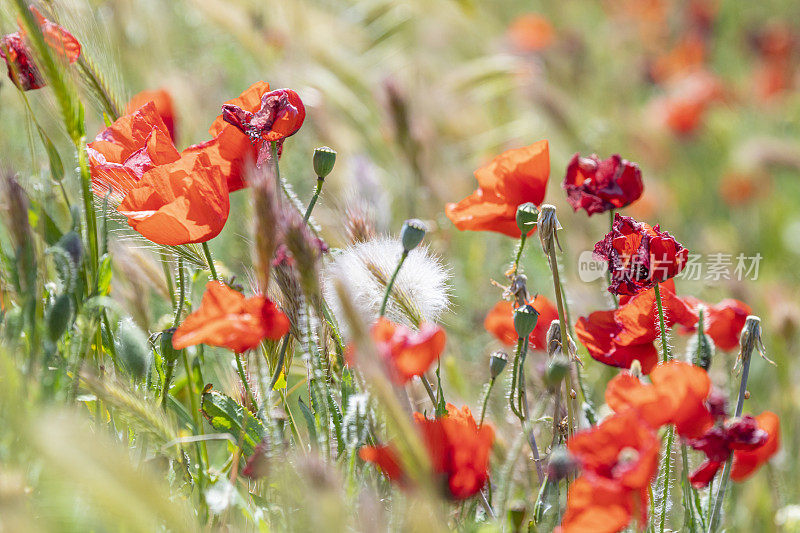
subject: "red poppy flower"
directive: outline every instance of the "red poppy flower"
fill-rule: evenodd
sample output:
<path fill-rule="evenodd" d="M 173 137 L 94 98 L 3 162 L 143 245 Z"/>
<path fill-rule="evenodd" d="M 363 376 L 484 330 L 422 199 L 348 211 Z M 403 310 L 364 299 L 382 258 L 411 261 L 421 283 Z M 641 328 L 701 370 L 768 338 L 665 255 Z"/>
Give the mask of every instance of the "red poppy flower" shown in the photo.
<path fill-rule="evenodd" d="M 359 450 L 359 456 L 363 461 L 373 463 L 378 466 L 385 475 L 392 481 L 402 483 L 405 477 L 398 460 L 396 451 L 392 446 L 386 445 L 381 446 L 362 446 Z"/>
<path fill-rule="evenodd" d="M 419 413 L 414 413 L 415 420 L 423 435 L 423 439 L 430 454 L 434 471 L 446 477 L 450 495 L 457 499 L 466 499 L 478 493 L 488 480 L 489 458 L 494 439 L 494 430 L 490 425 L 484 424 L 479 429 L 467 405 L 458 410 L 453 404 L 447 404 L 447 416 L 430 420 Z"/>
<path fill-rule="evenodd" d="M 725 299 L 713 306 L 709 305 L 694 297 L 688 296 L 680 298 L 691 310 L 697 316 L 700 305 L 705 308 L 704 317 L 704 331 L 713 341 L 718 348 L 727 351 L 733 350 L 739 346 L 739 338 L 747 317 L 752 311 L 748 305 L 738 300 L 732 299 Z M 696 331 L 698 319 L 697 317 L 692 324 L 685 324 L 681 332 L 688 333 Z"/>
<path fill-rule="evenodd" d="M 668 52 L 655 60 L 650 70 L 651 76 L 656 83 L 665 83 L 672 79 L 686 75 L 703 67 L 706 55 L 706 46 L 705 39 L 697 32 L 689 32 Z"/>
<path fill-rule="evenodd" d="M 682 78 L 670 84 L 667 95 L 655 101 L 653 115 L 659 117 L 663 124 L 678 135 L 685 136 L 694 133 L 701 125 L 706 112 L 714 101 L 721 99 L 723 93 L 721 84 L 717 78 L 705 71 L 699 71 Z"/>
<path fill-rule="evenodd" d="M 515 18 L 511 23 L 507 31 L 507 35 L 513 47 L 522 52 L 534 52 L 542 50 L 550 46 L 554 40 L 554 30 L 551 24 L 546 18 L 541 15 L 533 13 L 528 13 Z"/>
<path fill-rule="evenodd" d="M 746 479 L 756 471 L 774 455 L 780 447 L 780 426 L 778 416 L 774 413 L 766 411 L 755 418 L 759 428 L 767 433 L 767 439 L 762 445 L 753 450 L 737 449 L 733 450 L 733 461 L 731 473 L 731 479 L 738 482 Z"/>
<path fill-rule="evenodd" d="M 239 292 L 218 281 L 210 281 L 207 285 L 199 308 L 187 317 L 173 335 L 173 348 L 180 349 L 203 343 L 209 345 L 227 348 L 237 353 L 242 353 L 257 346 L 264 339 L 280 340 L 289 330 L 289 320 L 266 296 L 258 295 L 248 298 Z"/>
<path fill-rule="evenodd" d="M 172 141 L 175 143 L 175 115 L 172 96 L 164 89 L 159 89 L 155 90 L 146 90 L 138 93 L 131 98 L 126 107 L 126 113 L 133 113 L 147 103 L 152 101 L 158 114 L 164 123 Z"/>
<path fill-rule="evenodd" d="M 690 480 L 695 487 L 706 487 L 714 477 L 719 469 L 735 450 L 752 453 L 768 443 L 769 437 L 768 432 L 759 427 L 759 422 L 751 416 L 747 415 L 741 418 L 728 420 L 724 425 L 713 427 L 701 437 L 690 441 L 689 444 L 695 449 L 705 453 L 706 459 L 691 476 Z M 751 469 L 746 474 L 740 473 L 740 480 L 753 471 Z M 769 416 L 764 421 L 769 422 Z M 757 453 L 754 457 L 763 455 Z M 758 465 L 753 465 L 754 470 Z M 771 453 L 766 456 L 765 461 Z"/>
<path fill-rule="evenodd" d="M 795 62 L 793 58 L 794 51 L 797 40 L 789 27 L 781 23 L 774 23 L 767 26 L 756 39 L 757 50 L 759 54 L 759 61 L 753 76 L 756 94 L 761 100 L 769 100 L 792 87 L 795 70 Z"/>
<path fill-rule="evenodd" d="M 41 88 L 45 85 L 45 81 L 34 61 L 32 52 L 25 41 L 26 33 L 20 26 L 20 31 L 5 35 L 0 40 L 0 57 L 6 61 L 8 76 L 17 87 L 25 91 Z M 81 45 L 69 32 L 59 25 L 47 20 L 34 6 L 29 7 L 37 20 L 46 44 L 58 55 L 71 64 L 77 61 L 81 52 Z"/>
<path fill-rule="evenodd" d="M 488 313 L 484 321 L 484 328 L 501 342 L 506 345 L 511 346 L 516 344 L 518 339 L 513 322 L 514 305 L 507 301 L 499 301 Z M 558 319 L 557 309 L 548 298 L 542 295 L 537 295 L 531 304 L 539 314 L 537 323 L 529 338 L 530 345 L 534 350 L 546 350 L 546 335 L 552 321 Z"/>
<path fill-rule="evenodd" d="M 632 409 L 654 430 L 665 424 L 675 424 L 677 433 L 687 438 L 696 438 L 704 434 L 715 422 L 706 402 L 711 390 L 711 382 L 706 372 L 702 368 L 680 361 L 669 361 L 656 366 L 650 374 L 651 386 L 628 373 L 620 373 L 609 382 L 605 392 L 606 404 L 617 413 Z"/>
<path fill-rule="evenodd" d="M 613 482 L 626 489 L 642 489 L 648 487 L 656 473 L 660 443 L 654 431 L 642 421 L 638 413 L 632 409 L 606 417 L 599 425 L 577 433 L 566 443 L 569 452 L 582 468 L 583 474 L 590 482 L 595 478 Z"/>
<path fill-rule="evenodd" d="M 550 169 L 548 141 L 543 140 L 523 148 L 510 150 L 503 153 L 488 164 L 475 171 L 475 176 L 480 187 L 468 197 L 457 203 L 446 204 L 446 214 L 459 230 L 484 231 L 496 231 L 512 237 L 520 237 L 520 231 L 516 223 L 516 210 L 519 205 L 528 202 L 540 205 L 544 198 Z"/>
<path fill-rule="evenodd" d="M 640 509 L 646 509 L 647 503 L 647 494 L 644 489 L 636 491 L 627 490 L 615 483 L 596 478 L 591 482 L 586 478 L 580 475 L 570 486 L 567 499 L 567 507 L 560 526 L 553 533 L 584 533 L 588 531 L 596 533 L 615 533 L 624 529 L 630 523 L 632 515 L 640 515 Z"/>
<path fill-rule="evenodd" d="M 658 361 L 658 353 L 652 341 L 636 344 L 622 345 L 615 341 L 616 336 L 622 332 L 622 326 L 614 320 L 615 310 L 593 312 L 587 317 L 580 317 L 575 326 L 575 331 L 579 340 L 587 349 L 592 358 L 606 365 L 628 369 L 634 360 L 638 360 L 642 366 L 643 373 L 648 374 Z"/>
<path fill-rule="evenodd" d="M 295 91 L 288 89 L 279 89 L 264 94 L 261 98 L 259 108 L 254 112 L 235 104 L 223 104 L 222 109 L 222 117 L 225 122 L 233 125 L 252 140 L 281 141 L 297 132 L 302 125 L 305 118 L 305 108 L 300 98 Z"/>
<path fill-rule="evenodd" d="M 467 499 L 478 493 L 488 480 L 489 458 L 494 439 L 494 430 L 489 424 L 483 424 L 479 429 L 467 405 L 458 410 L 453 404 L 447 404 L 447 416 L 429 420 L 419 413 L 414 413 L 414 420 L 421 433 L 435 473 L 443 476 L 446 481 L 448 494 L 455 499 Z M 359 455 L 363 460 L 377 464 L 391 480 L 403 482 L 404 475 L 399 466 L 396 453 L 391 446 L 370 447 L 360 448 Z"/>
<path fill-rule="evenodd" d="M 396 324 L 381 316 L 373 326 L 371 332 L 373 338 L 381 355 L 386 363 L 393 380 L 398 384 L 402 385 L 410 381 L 413 377 L 422 375 L 439 357 L 444 350 L 446 335 L 442 328 L 432 323 L 423 323 L 417 332 L 403 325 Z"/>
<path fill-rule="evenodd" d="M 229 212 L 228 192 L 225 177 L 219 167 L 213 164 L 209 154 L 203 151 L 190 151 L 179 154 L 175 148 L 153 102 L 148 102 L 145 106 L 119 119 L 103 131 L 87 147 L 92 175 L 92 183 L 95 194 L 103 198 L 110 191 L 109 199 L 115 204 L 118 211 L 127 217 L 131 227 L 153 242 L 164 245 L 175 245 L 204 242 L 218 235 L 226 223 Z"/>
<path fill-rule="evenodd" d="M 637 164 L 628 161 L 615 154 L 602 161 L 594 154 L 588 157 L 581 157 L 576 153 L 569 162 L 563 184 L 568 201 L 575 211 L 582 208 L 590 215 L 627 206 L 639 198 L 643 191 L 641 172 Z"/>
<path fill-rule="evenodd" d="M 675 276 L 683 270 L 688 258 L 688 251 L 667 232 L 661 232 L 658 225 L 653 227 L 617 213 L 611 230 L 602 241 L 597 242 L 594 249 L 595 256 L 608 262 L 608 267 L 611 274 L 611 284 L 608 291 L 618 295 L 633 295 Z"/>

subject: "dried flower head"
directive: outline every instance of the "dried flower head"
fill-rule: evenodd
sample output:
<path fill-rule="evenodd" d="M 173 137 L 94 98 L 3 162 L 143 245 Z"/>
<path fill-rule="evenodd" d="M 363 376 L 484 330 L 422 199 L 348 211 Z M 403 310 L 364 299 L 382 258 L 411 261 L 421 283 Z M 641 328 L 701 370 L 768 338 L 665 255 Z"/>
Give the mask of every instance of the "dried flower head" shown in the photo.
<path fill-rule="evenodd" d="M 556 215 L 556 207 L 550 204 L 543 204 L 539 212 L 537 228 L 538 226 L 539 235 L 542 245 L 545 254 L 549 254 L 554 241 L 558 244 L 557 230 L 561 229 L 561 226 Z M 560 243 L 558 245 L 560 250 Z"/>
<path fill-rule="evenodd" d="M 340 251 L 324 269 L 323 274 L 325 296 L 337 316 L 341 310 L 341 305 L 334 289 L 334 280 L 338 280 L 344 285 L 357 307 L 363 311 L 365 321 L 372 323 L 377 318 L 387 282 L 395 268 L 403 246 L 398 238 L 380 237 L 369 241 L 357 243 Z M 438 258 L 432 255 L 426 246 L 419 246 L 410 252 L 396 279 L 385 315 L 393 322 L 409 325 L 417 325 L 423 322 L 436 322 L 449 305 L 450 290 L 449 281 L 451 274 Z"/>

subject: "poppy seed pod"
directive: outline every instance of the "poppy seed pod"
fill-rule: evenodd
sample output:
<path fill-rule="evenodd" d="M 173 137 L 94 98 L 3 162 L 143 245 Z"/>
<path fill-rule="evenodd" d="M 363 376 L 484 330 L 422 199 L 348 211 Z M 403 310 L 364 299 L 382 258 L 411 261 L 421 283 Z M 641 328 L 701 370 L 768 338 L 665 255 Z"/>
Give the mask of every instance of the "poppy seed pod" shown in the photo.
<path fill-rule="evenodd" d="M 545 347 L 549 355 L 553 357 L 558 354 L 563 354 L 562 338 L 561 334 L 560 323 L 557 318 L 551 321 L 551 322 L 545 338 Z M 576 352 L 577 348 L 573 340 L 569 337 L 569 343 L 570 353 L 574 354 Z"/>
<path fill-rule="evenodd" d="M 557 218 L 555 205 L 547 204 L 543 204 L 539 212 L 537 224 L 540 238 L 544 252 L 548 254 L 553 241 L 557 239 L 556 230 L 561 229 L 561 225 Z"/>
<path fill-rule="evenodd" d="M 62 236 L 58 241 L 57 246 L 65 251 L 69 256 L 75 266 L 80 266 L 83 255 L 83 247 L 80 235 L 74 231 L 69 231 Z"/>
<path fill-rule="evenodd" d="M 404 251 L 409 252 L 418 246 L 422 241 L 425 235 L 427 229 L 425 223 L 418 219 L 409 219 L 404 222 L 401 231 L 401 239 Z"/>
<path fill-rule="evenodd" d="M 319 179 L 323 179 L 329 175 L 333 168 L 336 160 L 337 152 L 326 146 L 315 148 L 313 156 L 313 167 L 316 174 Z"/>
<path fill-rule="evenodd" d="M 531 304 L 526 304 L 515 309 L 513 321 L 514 323 L 514 328 L 519 338 L 527 338 L 533 331 L 538 321 L 539 313 Z"/>
<path fill-rule="evenodd" d="M 495 379 L 500 375 L 504 369 L 506 365 L 508 360 L 508 356 L 505 352 L 501 351 L 496 351 L 491 354 L 489 363 L 491 379 Z"/>
<path fill-rule="evenodd" d="M 551 452 L 547 468 L 547 473 L 549 478 L 557 481 L 565 478 L 577 470 L 577 465 L 574 459 L 563 445 L 554 448 Z"/>
<path fill-rule="evenodd" d="M 519 205 L 516 212 L 516 223 L 522 234 L 526 235 L 536 227 L 538 219 L 539 213 L 536 205 L 531 202 L 526 202 L 526 203 Z"/>
<path fill-rule="evenodd" d="M 53 304 L 48 310 L 46 316 L 47 330 L 49 339 L 54 343 L 58 341 L 67 329 L 72 316 L 72 303 L 70 295 L 65 293 L 58 296 L 55 300 Z"/>
<path fill-rule="evenodd" d="M 131 319 L 127 318 L 120 322 L 116 334 L 115 343 L 117 352 L 124 368 L 132 377 L 140 379 L 143 378 L 149 369 L 151 361 L 151 354 L 147 337 L 141 330 Z"/>

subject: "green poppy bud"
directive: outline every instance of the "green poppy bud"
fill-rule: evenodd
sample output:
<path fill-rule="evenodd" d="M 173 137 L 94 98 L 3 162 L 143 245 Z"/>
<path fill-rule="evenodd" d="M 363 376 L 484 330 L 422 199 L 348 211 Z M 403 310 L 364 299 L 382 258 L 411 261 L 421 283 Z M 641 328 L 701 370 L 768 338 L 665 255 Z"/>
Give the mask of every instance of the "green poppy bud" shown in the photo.
<path fill-rule="evenodd" d="M 69 294 L 62 294 L 56 298 L 54 303 L 47 311 L 46 319 L 48 338 L 54 343 L 59 340 L 66 330 L 70 322 L 72 315 L 72 302 Z"/>
<path fill-rule="evenodd" d="M 700 367 L 707 371 L 710 368 L 715 349 L 710 337 L 704 331 L 704 319 L 705 309 L 701 307 L 698 314 L 699 316 L 697 327 L 697 334 L 691 338 L 688 344 L 688 350 L 690 354 L 692 363 L 696 366 Z"/>
<path fill-rule="evenodd" d="M 551 389 L 555 389 L 567 376 L 570 370 L 570 363 L 566 356 L 562 354 L 557 354 L 549 360 L 543 376 L 545 384 Z"/>
<path fill-rule="evenodd" d="M 151 360 L 151 353 L 147 337 L 133 321 L 129 319 L 123 319 L 119 324 L 116 334 L 115 342 L 117 353 L 124 368 L 132 377 L 141 379 L 147 372 L 150 366 Z"/>
<path fill-rule="evenodd" d="M 533 331 L 538 321 L 539 314 L 533 306 L 528 303 L 517 308 L 514 312 L 513 322 L 515 330 L 519 338 L 527 338 Z"/>
<path fill-rule="evenodd" d="M 401 239 L 404 251 L 409 252 L 418 246 L 422 241 L 426 232 L 426 225 L 420 219 L 409 219 L 404 222 L 401 231 Z"/>
<path fill-rule="evenodd" d="M 516 222 L 518 227 L 523 235 L 527 235 L 532 230 L 536 227 L 538 219 L 539 212 L 535 204 L 528 202 L 518 206 L 516 213 Z"/>
<path fill-rule="evenodd" d="M 333 168 L 336 160 L 337 152 L 327 146 L 323 146 L 315 149 L 313 156 L 313 167 L 318 178 L 323 179 L 329 175 Z"/>
<path fill-rule="evenodd" d="M 160 352 L 165 363 L 174 364 L 180 356 L 182 350 L 176 350 L 173 346 L 172 342 L 174 331 L 175 333 L 176 328 L 170 328 L 161 332 L 160 341 Z"/>
<path fill-rule="evenodd" d="M 501 351 L 497 351 L 492 353 L 490 357 L 490 361 L 489 365 L 491 378 L 494 379 L 498 377 L 502 372 L 506 365 L 508 360 L 508 356 L 505 352 Z"/>

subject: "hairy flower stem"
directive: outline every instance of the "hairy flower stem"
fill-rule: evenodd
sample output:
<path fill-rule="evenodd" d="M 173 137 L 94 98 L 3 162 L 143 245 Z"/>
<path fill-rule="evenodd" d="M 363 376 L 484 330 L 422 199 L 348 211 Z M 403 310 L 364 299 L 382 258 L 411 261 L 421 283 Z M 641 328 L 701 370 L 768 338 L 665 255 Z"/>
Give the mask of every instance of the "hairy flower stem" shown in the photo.
<path fill-rule="evenodd" d="M 533 426 L 529 418 L 529 412 L 526 391 L 526 387 L 524 369 L 524 363 L 526 358 L 528 346 L 527 338 L 519 338 L 516 349 L 514 365 L 512 373 L 512 386 L 510 394 L 510 406 L 515 415 L 520 419 L 522 431 L 527 435 L 527 440 L 532 452 L 537 472 L 538 480 L 539 484 L 543 483 L 544 477 L 544 473 L 534 432 Z M 486 398 L 488 400 L 488 390 Z M 481 420 L 483 422 L 483 413 Z"/>
<path fill-rule="evenodd" d="M 185 283 L 184 272 L 183 259 L 179 257 L 177 271 L 178 269 L 178 288 L 179 294 L 173 322 L 173 326 L 176 327 L 179 325 L 181 316 L 185 301 Z"/>
<path fill-rule="evenodd" d="M 203 242 L 202 245 L 203 251 L 212 276 L 213 280 L 218 281 L 218 276 L 209 247 L 208 246 L 207 242 Z"/>
<path fill-rule="evenodd" d="M 549 248 L 549 262 L 554 284 L 554 288 L 558 313 L 559 327 L 562 334 L 561 342 L 562 350 L 566 353 L 570 363 L 570 371 L 567 376 L 567 386 L 565 392 L 565 399 L 567 407 L 568 423 L 568 437 L 571 437 L 575 429 L 574 420 L 574 403 L 571 397 L 571 391 L 574 390 L 573 370 L 575 361 L 567 331 L 565 316 L 565 307 L 556 254 L 555 249 L 555 238 L 552 236 Z"/>
<path fill-rule="evenodd" d="M 526 242 L 527 236 L 524 234 L 522 234 L 519 240 L 515 257 L 511 272 L 515 274 L 517 273 L 522 253 Z"/>
<path fill-rule="evenodd" d="M 662 361 L 667 361 L 671 359 L 671 354 L 670 354 L 667 340 L 665 320 L 659 284 L 657 282 L 654 286 L 655 298 L 658 312 L 660 332 L 662 347 Z"/>
<path fill-rule="evenodd" d="M 404 250 L 398 263 L 389 281 L 386 286 L 385 292 L 380 310 L 379 316 L 384 317 L 386 309 L 391 291 L 394 284 L 397 276 L 410 251 Z"/>
<path fill-rule="evenodd" d="M 708 522 L 708 533 L 713 533 L 719 528 L 723 503 L 732 468 L 733 454 L 731 454 L 725 464 L 723 471 L 719 488 L 713 506 L 710 510 Z M 752 353 L 752 345 L 749 351 L 745 350 L 744 345 L 741 352 L 742 368 L 742 374 L 734 416 L 736 418 L 740 417 L 742 413 L 746 392 Z"/>
<path fill-rule="evenodd" d="M 483 399 L 481 413 L 479 422 L 478 427 L 482 426 L 484 421 L 488 403 L 489 398 L 496 381 L 496 377 L 492 377 L 490 382 L 487 388 Z"/>
<path fill-rule="evenodd" d="M 317 177 L 317 182 L 314 193 L 309 203 L 306 211 L 304 217 L 304 222 L 308 223 L 313 209 L 321 193 L 322 188 L 324 183 L 324 178 Z"/>
<path fill-rule="evenodd" d="M 609 219 L 610 224 L 609 228 L 613 231 L 613 227 L 615 215 L 615 212 L 612 208 L 609 212 Z M 612 297 L 614 304 L 615 308 L 619 308 L 619 303 L 618 296 L 614 293 L 610 293 Z M 606 275 L 609 288 L 611 285 L 611 271 L 607 269 Z"/>
<path fill-rule="evenodd" d="M 194 377 L 188 358 L 186 350 L 182 350 L 182 358 L 187 378 L 187 384 L 192 416 L 197 432 L 203 436 L 203 430 L 201 414 L 194 388 Z M 209 463 L 206 445 L 204 439 L 199 442 L 198 464 L 199 462 L 199 477 L 201 481 L 204 479 Z"/>
<path fill-rule="evenodd" d="M 234 356 L 236 361 L 237 367 L 237 371 L 242 382 L 245 390 L 245 394 L 249 403 L 253 406 L 257 405 L 256 404 L 255 399 L 250 388 L 246 373 L 242 364 L 241 360 L 244 354 L 239 353 L 235 353 Z"/>
<path fill-rule="evenodd" d="M 438 404 L 437 400 L 436 395 L 432 389 L 431 385 L 427 378 L 423 373 L 419 377 L 425 389 L 427 394 L 431 401 L 435 409 Z"/>

